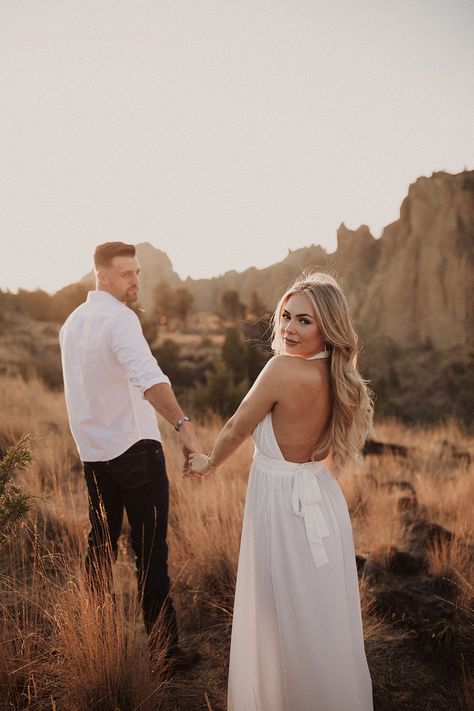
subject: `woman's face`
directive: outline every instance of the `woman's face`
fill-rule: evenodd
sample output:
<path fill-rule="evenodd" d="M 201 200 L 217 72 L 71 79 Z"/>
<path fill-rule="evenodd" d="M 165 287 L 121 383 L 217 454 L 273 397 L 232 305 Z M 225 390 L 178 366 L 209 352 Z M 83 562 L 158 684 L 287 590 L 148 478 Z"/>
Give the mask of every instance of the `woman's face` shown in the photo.
<path fill-rule="evenodd" d="M 323 336 L 317 323 L 311 301 L 306 294 L 299 292 L 289 296 L 282 310 L 280 320 L 280 330 L 285 354 L 303 357 L 309 357 L 324 349 L 325 344 Z"/>

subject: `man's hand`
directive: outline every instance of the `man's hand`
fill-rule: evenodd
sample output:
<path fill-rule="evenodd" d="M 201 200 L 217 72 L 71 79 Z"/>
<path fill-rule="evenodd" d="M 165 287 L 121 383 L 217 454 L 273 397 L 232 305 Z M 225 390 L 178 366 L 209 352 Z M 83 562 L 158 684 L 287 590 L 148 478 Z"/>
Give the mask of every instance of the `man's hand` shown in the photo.
<path fill-rule="evenodd" d="M 160 383 L 152 386 L 145 391 L 144 397 L 168 422 L 174 426 L 183 415 L 183 412 L 177 401 L 170 385 L 166 383 Z M 202 452 L 203 450 L 192 426 L 189 421 L 184 421 L 179 428 L 179 433 L 181 440 L 184 457 L 183 472 L 186 476 L 190 474 L 189 459 L 189 455 L 191 451 L 198 452 Z"/>
<path fill-rule="evenodd" d="M 190 467 L 189 456 L 191 452 L 203 453 L 203 449 L 192 426 L 189 422 L 185 422 L 180 426 L 179 430 L 184 458 L 183 469 L 183 476 L 190 476 L 192 472 Z"/>

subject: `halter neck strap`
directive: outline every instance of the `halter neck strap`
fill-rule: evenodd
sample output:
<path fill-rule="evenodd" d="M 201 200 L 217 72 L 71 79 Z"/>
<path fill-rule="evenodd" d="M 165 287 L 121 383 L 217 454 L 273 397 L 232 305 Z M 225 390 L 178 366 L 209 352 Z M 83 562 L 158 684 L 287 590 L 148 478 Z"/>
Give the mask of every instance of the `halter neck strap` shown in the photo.
<path fill-rule="evenodd" d="M 317 353 L 311 356 L 304 358 L 307 360 L 321 359 L 329 357 L 330 353 L 329 349 L 324 349 L 324 350 Z"/>

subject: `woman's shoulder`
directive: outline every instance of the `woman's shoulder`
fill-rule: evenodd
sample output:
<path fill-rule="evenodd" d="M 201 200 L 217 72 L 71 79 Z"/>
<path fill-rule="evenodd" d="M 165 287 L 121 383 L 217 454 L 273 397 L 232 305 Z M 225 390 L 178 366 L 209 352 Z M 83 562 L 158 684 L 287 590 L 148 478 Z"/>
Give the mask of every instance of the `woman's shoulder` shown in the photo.
<path fill-rule="evenodd" d="M 265 370 L 272 373 L 281 373 L 286 371 L 289 369 L 294 367 L 293 361 L 297 360 L 292 356 L 284 354 L 276 354 L 271 357 L 267 362 L 265 366 Z"/>
<path fill-rule="evenodd" d="M 322 377 L 319 369 L 311 366 L 313 365 L 303 358 L 284 354 L 279 354 L 272 357 L 265 366 L 268 376 L 279 379 L 289 378 L 294 379 L 295 377 L 303 381 L 307 381 L 318 382 Z"/>

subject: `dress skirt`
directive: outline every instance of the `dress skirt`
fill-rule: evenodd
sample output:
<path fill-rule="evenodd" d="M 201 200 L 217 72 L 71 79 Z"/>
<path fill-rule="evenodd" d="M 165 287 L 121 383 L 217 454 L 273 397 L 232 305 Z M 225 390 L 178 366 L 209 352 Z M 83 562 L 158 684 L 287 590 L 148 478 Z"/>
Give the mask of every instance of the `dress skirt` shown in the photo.
<path fill-rule="evenodd" d="M 351 524 L 348 509 L 340 486 L 330 471 L 320 463 L 295 464 L 276 456 L 267 456 L 257 450 L 250 473 L 243 523 L 234 608 L 228 690 L 228 711 L 372 711 L 372 688 L 364 647 L 358 581 Z"/>

